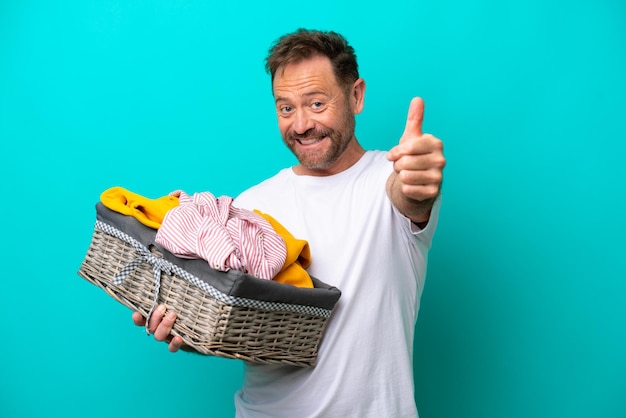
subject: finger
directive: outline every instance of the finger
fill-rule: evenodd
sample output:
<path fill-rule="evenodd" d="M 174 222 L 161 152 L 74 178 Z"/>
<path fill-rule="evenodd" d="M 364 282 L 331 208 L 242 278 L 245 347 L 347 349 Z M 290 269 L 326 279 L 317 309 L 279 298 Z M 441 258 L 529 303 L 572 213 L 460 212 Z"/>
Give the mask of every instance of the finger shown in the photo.
<path fill-rule="evenodd" d="M 437 150 L 438 144 L 432 142 L 429 135 L 423 135 L 420 137 L 414 137 L 410 138 L 405 136 L 401 139 L 400 143 L 388 151 L 387 156 L 387 160 L 395 162 L 405 156 L 409 156 L 429 154 L 430 153 Z"/>
<path fill-rule="evenodd" d="M 416 136 L 422 136 L 422 127 L 424 115 L 424 101 L 420 97 L 416 97 L 411 100 L 409 108 L 405 129 L 404 133 L 402 136 L 403 139 L 407 137 Z"/>
<path fill-rule="evenodd" d="M 154 338 L 158 341 L 166 341 L 170 335 L 176 318 L 175 312 L 169 311 L 162 319 L 162 320 L 154 332 Z"/>
<path fill-rule="evenodd" d="M 417 186 L 422 185 L 439 185 L 442 181 L 442 171 L 435 168 L 427 167 L 429 168 L 417 169 L 401 169 L 397 171 L 399 179 L 403 185 L 413 185 Z"/>
<path fill-rule="evenodd" d="M 407 140 L 394 147 L 388 151 L 387 155 L 387 159 L 392 162 L 396 163 L 402 160 L 411 159 L 414 157 L 424 156 L 431 153 L 433 151 L 428 146 L 428 144 L 421 140 L 416 139 L 412 140 Z"/>
<path fill-rule="evenodd" d="M 398 146 L 395 146 L 388 151 L 386 156 L 387 160 L 394 162 L 398 160 L 403 154 L 401 150 Z"/>
<path fill-rule="evenodd" d="M 405 156 L 400 158 L 394 162 L 394 171 L 398 172 L 402 171 L 409 172 L 418 171 L 422 171 L 427 170 L 433 166 L 428 156 L 417 156 Z M 400 180 L 405 180 L 402 176 Z"/>
<path fill-rule="evenodd" d="M 397 147 L 400 153 L 396 159 L 392 160 L 396 171 L 405 169 L 412 170 L 436 169 L 441 170 L 445 167 L 446 160 L 443 154 L 443 146 L 441 141 L 432 142 L 430 145 L 426 139 L 419 141 L 414 141 L 414 147 L 408 147 L 409 143 L 402 144 Z M 405 148 L 401 149 L 403 145 Z"/>
<path fill-rule="evenodd" d="M 182 337 L 178 336 L 174 336 L 170 342 L 168 346 L 168 350 L 171 352 L 176 352 L 182 347 L 183 343 Z"/>
<path fill-rule="evenodd" d="M 406 184 L 402 184 L 402 193 L 406 196 L 414 200 L 421 201 L 428 199 L 432 199 L 438 196 L 440 188 L 438 184 L 420 184 L 416 185 Z"/>
<path fill-rule="evenodd" d="M 138 312 L 133 312 L 132 317 L 134 324 L 138 326 L 145 326 L 146 322 L 145 318 Z"/>
<path fill-rule="evenodd" d="M 166 306 L 162 304 L 155 309 L 154 310 L 150 316 L 148 323 L 148 330 L 153 333 L 154 333 L 160 324 L 163 318 L 163 316 L 166 310 Z"/>

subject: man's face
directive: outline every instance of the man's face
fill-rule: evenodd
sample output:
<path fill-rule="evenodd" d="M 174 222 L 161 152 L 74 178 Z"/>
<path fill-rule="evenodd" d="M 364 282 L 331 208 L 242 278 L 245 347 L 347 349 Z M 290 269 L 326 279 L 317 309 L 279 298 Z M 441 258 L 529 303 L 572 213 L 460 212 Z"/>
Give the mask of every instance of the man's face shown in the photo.
<path fill-rule="evenodd" d="M 298 159 L 305 174 L 317 175 L 334 173 L 337 168 L 343 169 L 342 164 L 344 152 L 354 137 L 355 122 L 354 118 L 355 110 L 350 98 L 337 82 L 329 58 L 321 56 L 313 57 L 278 69 L 275 75 L 273 86 L 279 129 L 285 143 Z"/>

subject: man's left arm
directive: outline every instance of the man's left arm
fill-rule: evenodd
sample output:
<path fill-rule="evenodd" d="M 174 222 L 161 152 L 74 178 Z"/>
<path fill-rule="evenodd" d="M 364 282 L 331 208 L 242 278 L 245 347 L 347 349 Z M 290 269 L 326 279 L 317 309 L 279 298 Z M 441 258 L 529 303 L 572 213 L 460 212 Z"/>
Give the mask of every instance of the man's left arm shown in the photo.
<path fill-rule="evenodd" d="M 387 158 L 393 162 L 393 170 L 388 179 L 386 186 L 388 196 L 396 208 L 418 226 L 423 226 L 429 221 L 432 206 L 440 192 L 446 160 L 443 154 L 443 142 L 432 135 L 422 133 L 422 127 L 424 112 L 424 101 L 420 98 L 414 98 L 410 105 L 405 130 L 397 146 L 393 147 L 388 153 Z"/>

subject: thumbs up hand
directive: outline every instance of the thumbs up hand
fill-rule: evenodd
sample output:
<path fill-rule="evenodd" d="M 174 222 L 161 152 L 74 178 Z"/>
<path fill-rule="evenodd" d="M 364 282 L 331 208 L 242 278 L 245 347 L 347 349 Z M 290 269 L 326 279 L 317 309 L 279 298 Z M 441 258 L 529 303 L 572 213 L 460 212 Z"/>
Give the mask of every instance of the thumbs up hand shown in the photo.
<path fill-rule="evenodd" d="M 443 142 L 432 135 L 422 133 L 422 127 L 424 112 L 424 103 L 421 98 L 417 97 L 412 100 L 410 105 L 405 129 L 398 144 L 388 152 L 387 159 L 393 162 L 394 169 L 387 183 L 387 192 L 395 206 L 406 216 L 417 223 L 425 222 L 429 219 L 430 209 L 435 199 L 439 194 L 446 162 L 443 152 Z"/>

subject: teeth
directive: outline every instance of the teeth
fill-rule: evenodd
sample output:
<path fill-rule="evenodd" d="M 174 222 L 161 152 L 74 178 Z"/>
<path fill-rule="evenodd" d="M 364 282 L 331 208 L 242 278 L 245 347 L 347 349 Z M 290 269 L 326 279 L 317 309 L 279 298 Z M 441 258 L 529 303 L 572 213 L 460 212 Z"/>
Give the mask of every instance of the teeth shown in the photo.
<path fill-rule="evenodd" d="M 313 138 L 315 139 L 310 139 L 306 140 L 300 139 L 299 142 L 303 145 L 308 145 L 313 144 L 322 140 L 319 138 Z"/>

